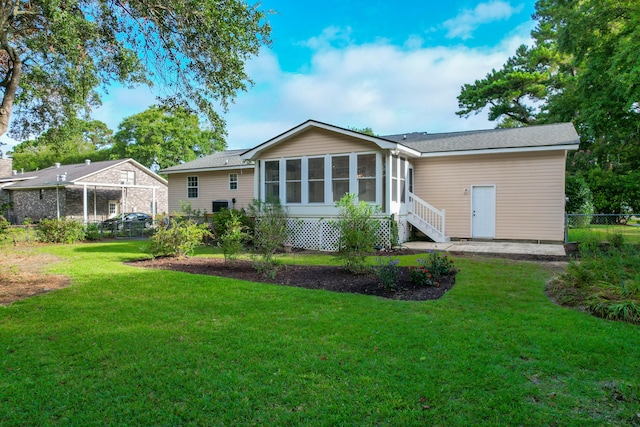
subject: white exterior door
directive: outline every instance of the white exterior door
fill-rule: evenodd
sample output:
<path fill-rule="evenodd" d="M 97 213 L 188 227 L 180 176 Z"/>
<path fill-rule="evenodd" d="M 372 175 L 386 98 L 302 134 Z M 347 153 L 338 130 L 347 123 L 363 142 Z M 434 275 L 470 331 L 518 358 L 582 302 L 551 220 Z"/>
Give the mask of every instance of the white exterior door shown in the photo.
<path fill-rule="evenodd" d="M 495 238 L 495 223 L 496 201 L 496 187 L 492 185 L 485 186 L 472 186 L 472 238 Z"/>

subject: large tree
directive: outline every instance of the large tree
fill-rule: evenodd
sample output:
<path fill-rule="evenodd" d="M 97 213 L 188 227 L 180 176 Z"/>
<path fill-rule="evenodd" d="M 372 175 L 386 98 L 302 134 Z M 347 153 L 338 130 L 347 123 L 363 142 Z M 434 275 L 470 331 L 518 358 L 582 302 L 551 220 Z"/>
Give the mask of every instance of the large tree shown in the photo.
<path fill-rule="evenodd" d="M 463 86 L 458 98 L 461 109 L 458 114 L 466 116 L 489 106 L 489 119 L 498 121 L 498 126 L 509 124 L 526 125 L 570 121 L 574 122 L 581 137 L 581 151 L 569 155 L 567 166 L 569 172 L 583 177 L 593 192 L 595 209 L 599 212 L 619 213 L 629 209 L 639 210 L 637 181 L 640 162 L 640 58 L 637 52 L 640 35 L 640 3 L 636 0 L 538 0 L 534 17 L 538 22 L 532 33 L 535 44 L 530 48 L 521 47 L 500 71 L 493 71 L 484 79 Z"/>
<path fill-rule="evenodd" d="M 485 107 L 489 106 L 488 117 L 490 121 L 498 121 L 498 127 L 514 127 L 537 124 L 541 113 L 541 107 L 546 99 L 553 93 L 554 81 L 553 67 L 551 62 L 553 56 L 548 48 L 541 46 L 532 48 L 522 45 L 516 50 L 516 56 L 510 57 L 501 70 L 492 70 L 483 80 L 477 80 L 472 84 L 464 84 L 458 97 L 460 110 L 456 114 L 467 117 L 472 113 L 476 114 L 482 111 Z"/>
<path fill-rule="evenodd" d="M 111 155 L 115 158 L 132 158 L 146 166 L 153 169 L 164 168 L 195 159 L 200 156 L 225 149 L 225 142 L 219 139 L 217 133 L 208 129 L 202 129 L 196 114 L 183 108 L 169 109 L 158 106 L 153 106 L 145 111 L 127 118 L 119 125 Z"/>
<path fill-rule="evenodd" d="M 164 105 L 187 106 L 205 115 L 215 129 L 222 134 L 224 123 L 215 107 L 224 109 L 239 90 L 245 90 L 250 82 L 244 68 L 244 62 L 269 41 L 270 28 L 265 19 L 265 13 L 241 0 L 37 0 L 7 0 L 0 3 L 0 72 L 4 78 L 0 82 L 0 136 L 6 132 L 15 105 L 18 114 L 12 125 L 12 134 L 20 138 L 38 135 L 44 130 L 80 113 L 86 113 L 101 102 L 97 88 L 116 82 L 126 85 L 164 83 L 166 91 Z"/>
<path fill-rule="evenodd" d="M 32 171 L 52 166 L 56 163 L 69 164 L 79 163 L 87 159 L 96 161 L 109 159 L 110 153 L 110 148 L 113 142 L 113 132 L 102 122 L 96 120 L 88 121 L 72 117 L 65 121 L 62 125 L 50 128 L 37 138 L 25 141 L 15 146 L 12 153 L 14 169 Z"/>

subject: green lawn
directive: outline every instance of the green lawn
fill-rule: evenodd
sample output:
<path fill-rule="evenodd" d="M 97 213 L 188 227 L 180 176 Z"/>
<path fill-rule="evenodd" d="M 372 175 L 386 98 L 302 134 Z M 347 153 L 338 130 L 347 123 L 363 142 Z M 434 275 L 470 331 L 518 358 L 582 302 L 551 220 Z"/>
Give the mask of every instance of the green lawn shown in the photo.
<path fill-rule="evenodd" d="M 538 264 L 487 258 L 455 258 L 460 270 L 455 288 L 441 300 L 424 302 L 393 301 L 372 297 L 293 288 L 124 266 L 121 262 L 140 257 L 141 242 L 117 242 L 29 248 L 61 256 L 66 261 L 52 266 L 51 271 L 72 276 L 71 287 L 0 308 L 0 425 L 260 425 L 332 425 L 467 426 L 471 425 L 588 426 L 640 424 L 640 327 L 612 322 L 553 305 L 543 294 L 549 272 Z M 314 256 L 311 262 L 333 262 L 331 257 Z M 305 263 L 305 258 L 297 254 L 291 262 Z M 405 265 L 415 257 L 402 257 Z"/>
<path fill-rule="evenodd" d="M 635 225 L 590 225 L 586 227 L 578 228 L 570 228 L 568 231 L 568 236 L 569 242 L 584 242 L 594 239 L 600 241 L 609 241 L 612 235 L 616 234 L 620 234 L 624 236 L 626 242 L 633 244 L 640 244 L 640 226 L 633 224 Z"/>

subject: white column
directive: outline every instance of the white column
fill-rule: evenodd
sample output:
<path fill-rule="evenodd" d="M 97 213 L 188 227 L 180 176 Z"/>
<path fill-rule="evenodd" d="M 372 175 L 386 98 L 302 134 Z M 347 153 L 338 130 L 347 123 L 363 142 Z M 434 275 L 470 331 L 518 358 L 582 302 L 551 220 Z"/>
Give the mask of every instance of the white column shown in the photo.
<path fill-rule="evenodd" d="M 85 227 L 87 225 L 88 221 L 88 210 L 87 195 L 88 197 L 87 188 L 87 184 L 83 184 L 83 214 Z"/>
<path fill-rule="evenodd" d="M 155 216 L 157 208 L 156 207 L 156 187 L 153 187 L 152 190 L 152 211 L 151 213 L 152 221 L 155 221 Z"/>

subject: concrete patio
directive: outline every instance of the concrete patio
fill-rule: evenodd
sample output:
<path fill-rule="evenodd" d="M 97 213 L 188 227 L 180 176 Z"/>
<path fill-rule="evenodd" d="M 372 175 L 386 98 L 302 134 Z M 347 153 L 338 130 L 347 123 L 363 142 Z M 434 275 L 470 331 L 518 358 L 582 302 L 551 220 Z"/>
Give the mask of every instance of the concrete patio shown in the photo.
<path fill-rule="evenodd" d="M 505 242 L 456 241 L 441 243 L 437 243 L 421 241 L 404 242 L 401 247 L 414 250 L 438 250 L 452 252 L 461 252 L 480 253 L 503 254 L 539 255 L 543 256 L 566 256 L 565 247 L 561 244 L 545 244 L 527 243 Z"/>

